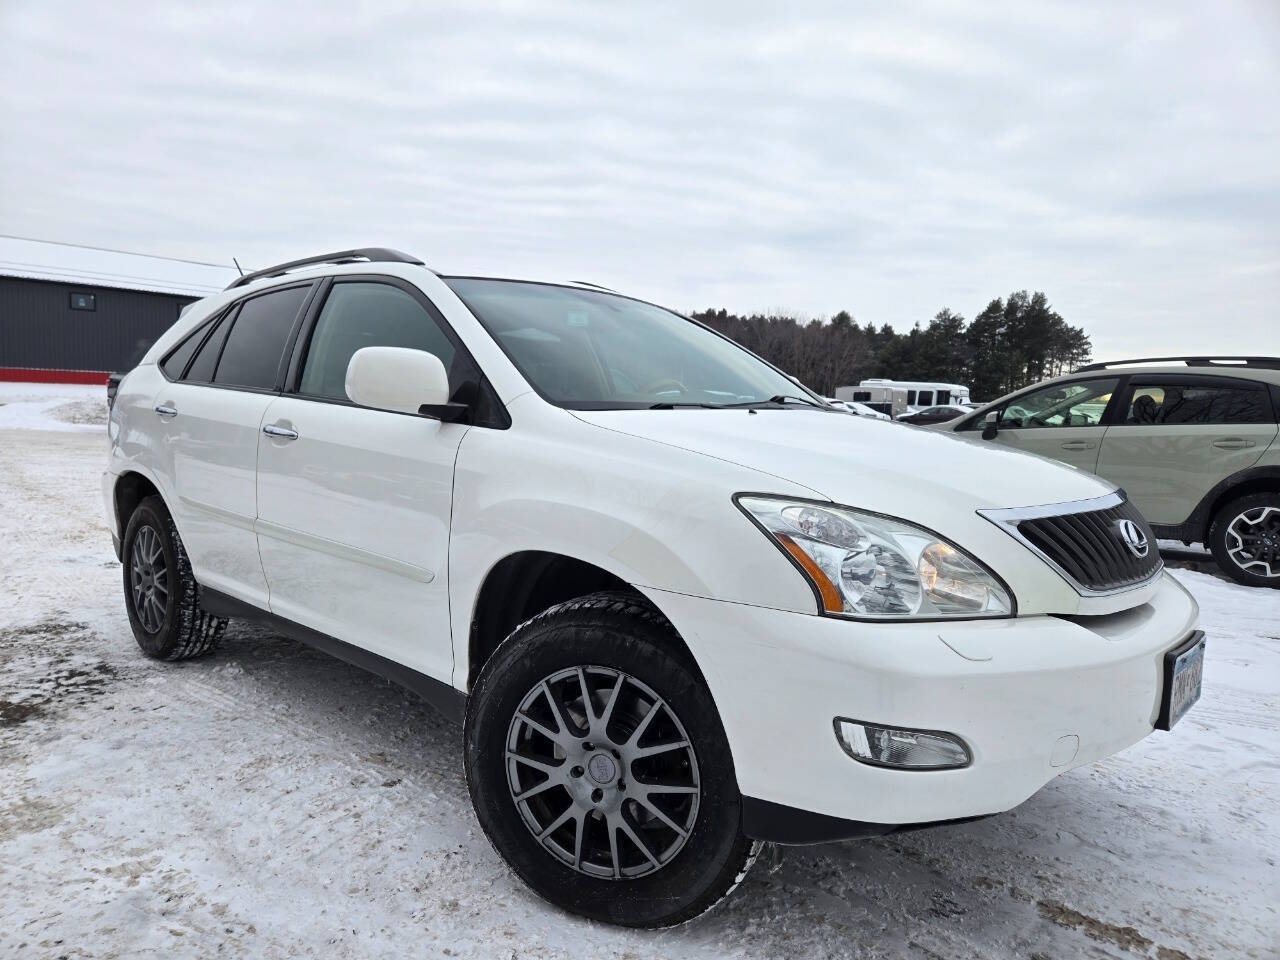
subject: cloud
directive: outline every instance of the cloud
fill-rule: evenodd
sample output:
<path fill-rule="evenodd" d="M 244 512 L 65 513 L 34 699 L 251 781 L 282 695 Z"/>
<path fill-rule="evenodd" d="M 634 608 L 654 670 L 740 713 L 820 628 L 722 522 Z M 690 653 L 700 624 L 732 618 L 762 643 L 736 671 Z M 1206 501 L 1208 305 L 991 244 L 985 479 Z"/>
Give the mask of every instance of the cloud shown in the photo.
<path fill-rule="evenodd" d="M 347 245 L 386 244 L 416 252 L 440 269 L 593 280 L 686 310 L 716 304 L 743 311 L 780 305 L 819 316 L 847 307 L 858 319 L 908 328 L 946 306 L 969 315 L 1015 288 L 1043 289 L 1063 315 L 1092 332 L 1099 354 L 1198 351 L 1280 352 L 1280 125 L 1280 22 L 1268 0 L 1127 7 L 1121 4 L 686 4 L 471 3 L 461 9 L 405 4 L 139 5 L 11 0 L 0 9 L 0 230 L 6 233 L 257 265 Z"/>

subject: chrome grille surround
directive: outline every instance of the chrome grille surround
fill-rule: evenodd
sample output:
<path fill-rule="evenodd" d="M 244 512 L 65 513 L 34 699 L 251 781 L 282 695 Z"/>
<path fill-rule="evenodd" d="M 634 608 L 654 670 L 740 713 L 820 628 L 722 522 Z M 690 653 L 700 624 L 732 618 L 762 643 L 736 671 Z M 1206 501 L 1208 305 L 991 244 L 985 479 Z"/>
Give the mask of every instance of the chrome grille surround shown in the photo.
<path fill-rule="evenodd" d="M 1085 500 L 1018 508 L 981 509 L 976 512 L 1003 529 L 1047 563 L 1083 597 L 1112 596 L 1145 586 L 1158 577 L 1163 569 L 1154 535 L 1146 522 L 1121 489 L 1101 497 Z M 1119 528 L 1119 522 L 1128 520 L 1135 524 L 1147 536 L 1148 552 L 1142 556 L 1135 555 L 1128 546 Z"/>

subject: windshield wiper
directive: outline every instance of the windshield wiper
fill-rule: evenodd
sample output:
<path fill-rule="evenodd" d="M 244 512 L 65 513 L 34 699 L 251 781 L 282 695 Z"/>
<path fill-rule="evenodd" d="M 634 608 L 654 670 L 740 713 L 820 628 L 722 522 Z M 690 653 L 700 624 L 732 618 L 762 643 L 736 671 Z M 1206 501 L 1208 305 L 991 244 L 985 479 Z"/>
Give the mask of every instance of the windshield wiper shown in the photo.
<path fill-rule="evenodd" d="M 722 405 L 705 403 L 687 402 L 657 402 L 649 406 L 648 409 L 655 410 L 686 408 L 719 409 Z"/>
<path fill-rule="evenodd" d="M 822 409 L 826 409 L 828 405 L 816 402 L 809 398 L 791 395 L 776 395 L 769 399 L 770 403 L 784 404 L 788 402 L 796 402 Z"/>
<path fill-rule="evenodd" d="M 833 409 L 823 404 L 817 403 L 804 397 L 789 395 L 776 395 L 764 400 L 754 400 L 723 404 L 696 402 L 665 401 L 652 404 L 647 409 L 701 408 L 706 409 L 724 409 L 757 407 L 767 405 L 773 405 L 780 406 L 789 403 L 798 403 L 825 410 Z"/>
<path fill-rule="evenodd" d="M 798 403 L 825 410 L 833 409 L 826 405 L 815 402 L 807 398 L 791 395 L 780 395 L 773 396 L 765 400 L 755 400 L 719 405 L 725 408 L 755 407 L 765 405 L 784 405 L 788 403 Z"/>

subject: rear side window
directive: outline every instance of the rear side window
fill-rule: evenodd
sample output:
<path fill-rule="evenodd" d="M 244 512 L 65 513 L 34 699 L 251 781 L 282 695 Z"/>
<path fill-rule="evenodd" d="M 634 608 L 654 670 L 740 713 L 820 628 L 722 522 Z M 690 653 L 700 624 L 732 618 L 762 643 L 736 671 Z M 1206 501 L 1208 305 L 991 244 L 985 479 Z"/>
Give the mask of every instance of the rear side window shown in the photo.
<path fill-rule="evenodd" d="M 166 376 L 173 380 L 181 379 L 183 373 L 203 338 L 209 327 L 209 322 L 202 324 L 194 331 L 162 362 L 161 366 Z"/>
<path fill-rule="evenodd" d="M 310 287 L 300 286 L 263 294 L 244 302 L 229 331 L 214 377 L 216 384 L 270 390 L 275 388 L 284 348 Z"/>
<path fill-rule="evenodd" d="M 360 348 L 372 346 L 393 346 L 427 351 L 437 356 L 448 372 L 451 391 L 456 389 L 462 381 L 473 376 L 472 366 L 464 355 L 458 355 L 453 344 L 435 320 L 413 296 L 393 285 L 373 282 L 341 282 L 335 284 L 328 295 L 314 328 L 303 369 L 299 392 L 309 396 L 346 400 L 345 377 L 351 357 Z"/>
<path fill-rule="evenodd" d="M 212 333 L 207 338 L 188 369 L 185 380 L 206 383 L 211 381 L 221 349 L 234 314 L 233 310 L 221 319 Z"/>
<path fill-rule="evenodd" d="M 1177 425 L 1273 423 L 1274 416 L 1266 390 L 1261 387 L 1240 386 L 1169 384 L 1138 386 L 1134 388 L 1124 422 L 1128 425 Z"/>

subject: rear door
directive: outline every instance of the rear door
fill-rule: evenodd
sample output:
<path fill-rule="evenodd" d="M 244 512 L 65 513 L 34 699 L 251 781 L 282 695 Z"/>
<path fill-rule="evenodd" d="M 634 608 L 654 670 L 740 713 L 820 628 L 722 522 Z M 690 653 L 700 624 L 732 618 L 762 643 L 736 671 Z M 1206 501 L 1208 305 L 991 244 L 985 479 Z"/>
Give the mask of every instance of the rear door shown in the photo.
<path fill-rule="evenodd" d="M 1028 392 L 1012 399 L 1000 410 L 999 429 L 994 442 L 1061 461 L 1092 473 L 1096 471 L 1100 452 L 1107 429 L 1107 413 L 1120 380 L 1118 376 L 1103 377 L 1059 383 Z M 982 429 L 982 423 L 975 423 L 976 429 Z"/>
<path fill-rule="evenodd" d="M 267 607 L 267 591 L 253 528 L 256 514 L 256 468 L 258 436 L 264 413 L 276 395 L 285 356 L 313 284 L 305 283 L 272 289 L 234 304 L 218 321 L 179 346 L 161 365 L 168 382 L 156 394 L 155 411 L 163 432 L 162 463 L 176 496 L 170 505 L 199 583 L 263 608 Z"/>
<path fill-rule="evenodd" d="M 1217 482 L 1256 463 L 1277 435 L 1276 415 L 1266 385 L 1240 378 L 1186 374 L 1138 374 L 1131 377 L 1115 420 L 1105 438 L 1096 472 L 1124 488 L 1151 524 L 1176 525 L 1186 520 L 1204 496 Z"/>
<path fill-rule="evenodd" d="M 434 353 L 445 364 L 453 391 L 479 378 L 472 361 L 435 309 L 416 287 L 390 277 L 339 277 L 328 285 L 299 356 L 290 390 L 270 404 L 259 440 L 257 536 L 269 587 L 272 612 L 442 680 L 450 679 L 453 665 L 448 609 L 448 542 L 455 462 L 460 441 L 471 427 L 403 413 L 356 406 L 345 393 L 345 375 L 352 353 L 365 346 L 409 347 Z"/>

